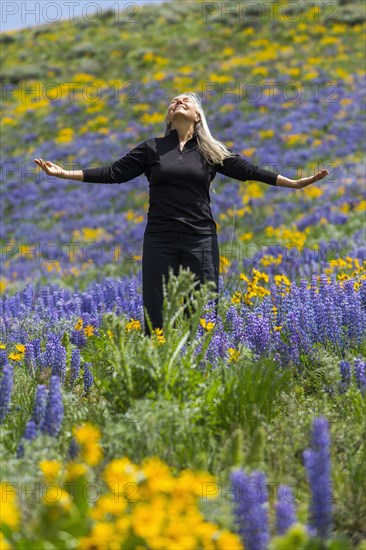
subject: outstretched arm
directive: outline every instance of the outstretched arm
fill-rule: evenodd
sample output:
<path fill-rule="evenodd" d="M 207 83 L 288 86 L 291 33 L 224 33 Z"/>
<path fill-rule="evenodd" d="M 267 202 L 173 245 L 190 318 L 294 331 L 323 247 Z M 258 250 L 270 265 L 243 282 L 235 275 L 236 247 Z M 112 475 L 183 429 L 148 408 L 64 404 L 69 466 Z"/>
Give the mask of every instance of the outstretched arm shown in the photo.
<path fill-rule="evenodd" d="M 217 172 L 237 180 L 242 181 L 250 180 L 263 182 L 272 185 L 276 185 L 276 181 L 279 176 L 278 173 L 264 168 L 258 165 L 252 163 L 241 157 L 239 154 L 232 151 L 235 155 L 224 159 L 223 164 L 216 164 L 215 167 Z"/>
<path fill-rule="evenodd" d="M 217 172 L 241 181 L 245 181 L 250 180 L 263 182 L 274 186 L 300 189 L 309 185 L 325 177 L 329 173 L 327 169 L 322 170 L 313 176 L 302 178 L 295 180 L 287 178 L 278 173 L 264 168 L 258 165 L 252 163 L 243 158 L 233 150 L 234 156 L 225 159 L 222 165 L 218 164 L 216 166 Z"/>
<path fill-rule="evenodd" d="M 329 174 L 329 170 L 323 169 L 313 176 L 301 178 L 297 180 L 293 180 L 285 177 L 281 175 L 278 175 L 276 181 L 276 186 L 292 188 L 297 189 L 301 189 L 313 183 L 322 179 Z"/>
<path fill-rule="evenodd" d="M 145 140 L 132 149 L 124 156 L 119 159 L 109 166 L 103 166 L 99 168 L 91 168 L 82 170 L 83 174 L 83 181 L 94 183 L 122 183 L 134 179 L 147 170 L 147 164 L 146 141 Z"/>
<path fill-rule="evenodd" d="M 58 165 L 53 163 L 50 161 L 45 161 L 42 159 L 34 159 L 34 162 L 40 167 L 49 175 L 57 177 L 63 179 L 71 179 L 81 181 L 83 181 L 83 170 L 73 170 L 69 171 L 65 170 Z"/>
<path fill-rule="evenodd" d="M 42 159 L 34 159 L 34 162 L 44 170 L 49 175 L 58 177 L 62 179 L 69 179 L 93 183 L 120 183 L 128 181 L 137 177 L 147 170 L 146 152 L 146 140 L 141 142 L 124 156 L 108 166 L 103 166 L 99 168 L 90 168 L 82 170 L 65 170 L 59 166 L 49 161 L 45 161 Z"/>

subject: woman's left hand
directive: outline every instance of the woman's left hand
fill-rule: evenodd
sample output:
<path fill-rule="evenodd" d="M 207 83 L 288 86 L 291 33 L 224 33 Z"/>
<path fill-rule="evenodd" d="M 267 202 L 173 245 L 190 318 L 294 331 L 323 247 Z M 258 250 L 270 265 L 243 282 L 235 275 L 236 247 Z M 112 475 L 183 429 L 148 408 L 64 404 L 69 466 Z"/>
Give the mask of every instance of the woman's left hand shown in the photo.
<path fill-rule="evenodd" d="M 323 169 L 313 176 L 301 178 L 297 180 L 296 181 L 295 185 L 296 189 L 300 189 L 305 187 L 322 179 L 327 175 L 330 173 L 327 169 Z"/>

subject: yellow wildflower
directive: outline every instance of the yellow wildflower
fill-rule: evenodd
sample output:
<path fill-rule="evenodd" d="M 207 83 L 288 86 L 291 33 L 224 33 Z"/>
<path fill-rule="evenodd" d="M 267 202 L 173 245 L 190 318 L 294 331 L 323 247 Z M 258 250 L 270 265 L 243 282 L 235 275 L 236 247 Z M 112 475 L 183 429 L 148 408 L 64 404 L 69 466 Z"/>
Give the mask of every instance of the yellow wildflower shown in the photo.
<path fill-rule="evenodd" d="M 222 273 L 227 273 L 231 264 L 230 260 L 227 257 L 220 255 L 220 263 L 219 272 Z"/>
<path fill-rule="evenodd" d="M 24 353 L 26 348 L 25 345 L 21 344 L 16 344 L 15 346 L 17 350 L 21 353 Z"/>
<path fill-rule="evenodd" d="M 229 532 L 225 530 L 226 531 L 221 531 L 218 540 L 215 536 L 217 548 L 220 550 L 228 550 L 226 549 L 235 550 L 243 550 L 244 548 L 238 536 Z"/>
<path fill-rule="evenodd" d="M 12 547 L 6 540 L 2 532 L 0 530 L 0 546 L 1 550 L 11 550 L 12 548 Z"/>
<path fill-rule="evenodd" d="M 73 428 L 73 433 L 75 437 L 79 444 L 83 444 L 89 441 L 97 442 L 101 439 L 101 434 L 99 428 L 95 426 L 90 423 L 84 423 L 83 425 Z"/>
<path fill-rule="evenodd" d="M 80 549 L 100 550 L 111 549 L 117 549 L 121 548 L 121 540 L 120 533 L 118 533 L 114 524 L 107 522 L 99 522 L 93 526 L 90 537 L 82 537 Z"/>
<path fill-rule="evenodd" d="M 103 473 L 103 477 L 111 489 L 113 489 L 114 494 L 124 493 L 124 488 L 127 484 L 131 483 L 135 483 L 138 472 L 138 469 L 128 458 L 124 457 L 122 458 L 114 459 L 107 465 Z M 131 494 L 131 498 L 134 499 L 134 498 Z"/>
<path fill-rule="evenodd" d="M 215 476 L 214 476 L 208 472 L 193 472 L 190 470 L 186 469 L 181 471 L 176 480 L 176 485 L 173 492 L 174 493 L 182 498 L 182 493 L 190 494 L 197 497 L 214 498 L 218 497 L 218 487 Z"/>
<path fill-rule="evenodd" d="M 142 470 L 146 477 L 146 481 L 149 488 L 152 492 L 170 492 L 174 487 L 175 483 L 175 479 L 171 476 L 169 467 L 162 461 L 157 457 L 149 457 L 144 460 L 142 466 Z"/>
<path fill-rule="evenodd" d="M 67 464 L 67 465 L 65 477 L 65 481 L 68 482 L 72 481 L 82 476 L 88 471 L 86 466 L 87 465 L 79 463 L 71 462 Z"/>
<path fill-rule="evenodd" d="M 0 496 L 1 500 L 0 515 L 0 527 L 4 524 L 8 526 L 9 528 L 14 529 L 18 527 L 20 519 L 20 514 L 18 510 L 17 501 L 16 491 L 14 486 L 9 483 L 3 482 L 0 485 Z"/>
<path fill-rule="evenodd" d="M 241 296 L 242 296 L 241 292 L 237 291 L 236 291 L 232 297 L 231 299 L 233 303 L 240 303 L 241 301 Z"/>
<path fill-rule="evenodd" d="M 257 286 L 256 288 L 257 292 L 257 296 L 258 295 L 262 297 L 266 295 L 270 295 L 270 291 L 267 289 L 261 286 Z"/>
<path fill-rule="evenodd" d="M 118 498 L 113 494 L 106 494 L 101 496 L 97 502 L 95 506 L 90 512 L 90 516 L 95 520 L 100 521 L 104 520 L 106 515 L 110 514 L 116 517 L 120 516 L 124 513 L 126 509 L 128 504 L 126 500 L 122 498 Z"/>
<path fill-rule="evenodd" d="M 135 534 L 146 538 L 159 535 L 166 519 L 166 515 L 164 509 L 155 505 L 142 503 L 138 503 L 133 510 L 132 519 L 132 526 Z M 152 509 L 155 512 L 152 514 Z"/>
<path fill-rule="evenodd" d="M 141 324 L 139 320 L 136 320 L 131 317 L 129 322 L 126 324 L 125 331 L 128 332 L 132 330 L 140 330 L 141 328 Z"/>
<path fill-rule="evenodd" d="M 239 238 L 239 240 L 243 241 L 250 240 L 253 236 L 253 232 L 245 232 L 247 233 L 243 233 Z"/>
<path fill-rule="evenodd" d="M 234 349 L 235 348 L 228 348 L 229 358 L 229 362 L 233 361 L 237 361 L 239 359 L 240 353 L 239 351 Z"/>
<path fill-rule="evenodd" d="M 70 509 L 72 505 L 72 498 L 71 494 L 66 491 L 60 486 L 56 484 L 51 484 L 53 485 L 48 486 L 43 495 L 43 502 L 48 505 L 53 505 L 55 504 L 62 507 L 66 509 Z"/>
<path fill-rule="evenodd" d="M 76 440 L 81 448 L 81 453 L 84 459 L 87 464 L 93 466 L 99 463 L 102 457 L 102 448 L 99 442 L 101 436 L 99 428 L 98 428 L 90 423 L 84 423 L 83 425 L 73 428 L 73 433 Z"/>
<path fill-rule="evenodd" d="M 245 274 L 241 273 L 240 275 L 240 279 L 243 280 L 248 283 L 250 282 L 248 277 Z"/>
<path fill-rule="evenodd" d="M 8 355 L 9 360 L 10 359 L 15 361 L 19 361 L 24 358 L 23 354 L 13 352 Z"/>
<path fill-rule="evenodd" d="M 84 329 L 84 335 L 88 337 L 93 335 L 95 330 L 95 327 L 92 325 L 87 325 Z"/>
<path fill-rule="evenodd" d="M 274 278 L 275 282 L 277 286 L 281 286 L 281 284 L 283 284 L 290 287 L 291 283 L 288 278 L 284 275 L 275 275 Z"/>
<path fill-rule="evenodd" d="M 261 272 L 255 268 L 253 268 L 252 271 L 253 275 L 255 275 L 258 279 L 262 279 L 266 282 L 270 281 L 269 280 L 269 278 L 267 274 L 263 272 Z"/>
<path fill-rule="evenodd" d="M 206 331 L 210 331 L 214 328 L 215 324 L 216 323 L 211 322 L 207 322 L 206 319 L 202 318 L 200 318 L 200 324 Z"/>
<path fill-rule="evenodd" d="M 59 461 L 55 460 L 42 460 L 39 464 L 39 466 L 47 482 L 50 482 L 55 480 L 59 474 L 59 473 L 61 469 L 61 464 Z"/>
<path fill-rule="evenodd" d="M 154 328 L 154 333 L 155 333 L 158 339 L 158 344 L 162 344 L 166 341 L 164 336 L 163 333 L 163 329 L 161 328 L 156 328 L 155 330 Z"/>
<path fill-rule="evenodd" d="M 80 331 L 83 326 L 83 321 L 80 317 L 74 327 L 74 329 Z"/>

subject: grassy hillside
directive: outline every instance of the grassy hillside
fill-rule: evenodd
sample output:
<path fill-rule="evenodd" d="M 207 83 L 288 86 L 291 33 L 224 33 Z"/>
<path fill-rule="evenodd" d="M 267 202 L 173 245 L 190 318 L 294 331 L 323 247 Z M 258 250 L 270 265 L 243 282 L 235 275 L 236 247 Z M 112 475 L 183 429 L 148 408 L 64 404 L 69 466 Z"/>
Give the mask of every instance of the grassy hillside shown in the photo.
<path fill-rule="evenodd" d="M 308 175 L 325 166 L 332 172 L 320 185 L 296 193 L 269 189 L 262 185 L 227 182 L 218 176 L 213 185 L 213 211 L 220 230 L 221 242 L 253 236 L 260 245 L 263 240 L 265 225 L 286 226 L 300 222 L 305 230 L 304 216 L 326 219 L 325 240 L 336 238 L 338 255 L 345 254 L 352 244 L 339 239 L 353 233 L 362 216 L 363 144 L 364 106 L 362 102 L 363 91 L 362 4 L 320 5 L 299 4 L 297 11 L 283 3 L 255 11 L 241 7 L 230 14 L 230 1 L 220 8 L 200 2 L 170 2 L 159 7 L 152 5 L 114 13 L 108 10 L 94 22 L 82 18 L 2 35 L 3 88 L 8 93 L 2 111 L 4 194 L 2 240 L 7 243 L 7 259 L 3 275 L 5 288 L 21 288 L 22 281 L 39 276 L 44 281 L 62 273 L 69 282 L 76 272 L 80 283 L 89 272 L 88 281 L 95 277 L 92 257 L 83 262 L 78 247 L 78 258 L 70 265 L 70 255 L 59 245 L 60 264 L 50 262 L 47 240 L 96 242 L 104 252 L 106 240 L 109 244 L 98 266 L 98 272 L 113 261 L 113 252 L 120 257 L 132 242 L 126 254 L 134 258 L 127 270 L 138 270 L 148 202 L 147 180 L 143 177 L 119 187 L 84 185 L 44 177 L 34 165 L 33 158 L 42 157 L 68 168 L 107 165 L 120 157 L 141 140 L 154 135 L 162 135 L 168 101 L 176 93 L 193 89 L 202 94 L 212 133 L 249 160 L 274 169 L 290 177 Z M 330 219 L 323 207 L 331 203 L 336 211 L 356 208 L 354 222 Z M 319 230 L 311 227 L 305 244 L 319 246 Z M 115 262 L 104 269 L 106 274 L 120 274 L 126 271 Z M 39 254 L 26 254 L 31 241 L 39 243 Z M 232 211 L 234 205 L 242 205 L 234 215 Z M 13 238 L 19 245 L 11 246 Z"/>
<path fill-rule="evenodd" d="M 365 549 L 365 440 L 366 356 L 365 131 L 364 2 L 262 3 L 182 1 L 105 13 L 94 21 L 79 18 L 1 35 L 2 86 L 1 127 L 1 241 L 2 249 L 0 341 L 0 452 L 4 460 L 2 480 L 16 485 L 0 523 L 0 546 L 19 548 L 107 548 L 139 549 L 145 548 L 281 550 Z M 217 319 L 210 310 L 209 288 L 197 293 L 198 308 L 190 327 L 182 317 L 173 329 L 172 318 L 191 282 L 188 272 L 169 286 L 169 308 L 165 313 L 166 329 L 146 339 L 142 332 L 141 255 L 148 204 L 148 182 L 144 176 L 120 185 L 93 184 L 47 177 L 33 162 L 34 157 L 53 161 L 67 169 L 109 165 L 145 138 L 163 134 L 168 103 L 175 94 L 191 90 L 201 94 L 212 134 L 250 161 L 294 179 L 328 168 L 326 179 L 299 191 L 216 176 L 212 184 L 211 205 L 218 228 L 220 251 L 220 305 Z M 62 497 L 53 502 L 22 498 L 23 486 L 36 483 L 55 483 Z M 235 479 L 263 488 L 262 498 L 232 501 Z M 145 500 L 141 506 L 122 492 L 118 494 L 126 505 L 113 501 L 113 483 L 134 484 Z M 95 504 L 82 493 L 89 482 L 96 484 L 104 496 Z M 294 490 L 293 508 L 280 496 L 280 484 Z M 202 487 L 217 485 L 219 498 L 202 498 Z M 66 501 L 71 480 L 79 488 L 71 506 Z M 292 525 L 279 540 L 281 523 Z M 5 482 L 0 490 L 9 495 Z"/>

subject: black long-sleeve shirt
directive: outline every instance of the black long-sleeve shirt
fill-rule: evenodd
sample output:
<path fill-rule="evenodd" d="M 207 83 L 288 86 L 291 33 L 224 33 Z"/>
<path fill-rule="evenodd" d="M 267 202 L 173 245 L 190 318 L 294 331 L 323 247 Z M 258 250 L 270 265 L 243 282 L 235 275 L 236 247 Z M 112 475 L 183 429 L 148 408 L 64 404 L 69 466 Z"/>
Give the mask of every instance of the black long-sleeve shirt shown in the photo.
<path fill-rule="evenodd" d="M 147 139 L 141 142 L 124 156 L 109 166 L 82 170 L 84 181 L 94 183 L 122 183 L 133 179 L 144 173 L 149 182 L 149 207 L 145 234 L 166 231 L 174 231 L 190 233 L 216 235 L 216 224 L 211 213 L 209 187 L 217 172 L 240 181 L 253 180 L 275 185 L 278 174 L 244 160 L 238 153 L 224 160 L 222 164 L 209 164 L 199 151 L 196 132 L 185 144 L 181 152 L 178 131 L 173 128 L 167 136 Z"/>

